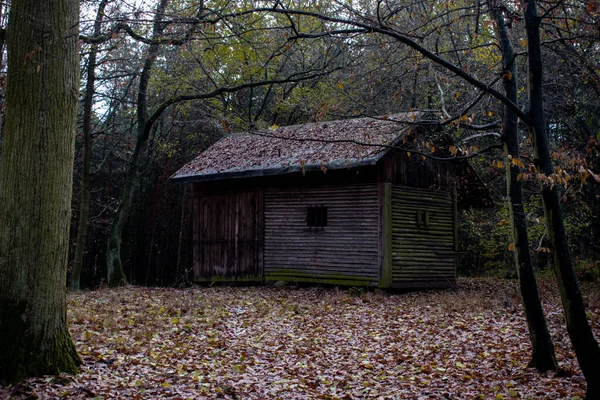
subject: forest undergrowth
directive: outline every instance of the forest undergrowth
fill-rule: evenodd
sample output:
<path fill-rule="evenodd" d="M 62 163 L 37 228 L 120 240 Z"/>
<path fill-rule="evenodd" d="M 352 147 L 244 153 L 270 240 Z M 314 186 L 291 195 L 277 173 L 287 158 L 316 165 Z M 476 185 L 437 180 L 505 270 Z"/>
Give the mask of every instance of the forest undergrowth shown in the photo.
<path fill-rule="evenodd" d="M 585 382 L 578 368 L 566 331 L 559 297 L 553 281 L 547 278 L 540 282 L 540 290 L 561 370 L 542 374 L 528 367 L 530 346 L 516 281 L 512 280 L 460 278 L 458 288 L 450 290 L 398 293 L 327 288 L 267 287 L 196 287 L 181 289 L 129 287 L 76 293 L 68 295 L 68 319 L 71 332 L 84 362 L 80 374 L 28 379 L 16 385 L 0 387 L 0 398 L 29 399 L 155 399 L 159 398 L 182 399 L 222 398 L 229 399 L 277 398 L 282 399 L 355 399 L 370 398 L 393 399 L 577 399 L 585 395 Z M 600 338 L 600 288 L 597 283 L 584 286 L 589 318 L 596 335 Z"/>

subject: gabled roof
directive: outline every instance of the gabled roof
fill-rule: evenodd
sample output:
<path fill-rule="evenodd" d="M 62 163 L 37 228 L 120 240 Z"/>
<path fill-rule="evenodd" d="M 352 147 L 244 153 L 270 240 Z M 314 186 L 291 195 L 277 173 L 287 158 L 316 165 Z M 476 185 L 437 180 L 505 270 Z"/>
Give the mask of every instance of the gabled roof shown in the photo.
<path fill-rule="evenodd" d="M 316 171 L 326 169 L 343 169 L 375 164 L 390 148 L 400 140 L 407 129 L 407 125 L 402 123 L 414 120 L 417 115 L 413 113 L 393 114 L 385 118 L 362 118 L 279 127 L 275 130 L 252 132 L 229 135 L 220 140 L 183 167 L 170 178 L 174 182 L 198 182 L 237 178 L 277 175 L 299 172 Z"/>

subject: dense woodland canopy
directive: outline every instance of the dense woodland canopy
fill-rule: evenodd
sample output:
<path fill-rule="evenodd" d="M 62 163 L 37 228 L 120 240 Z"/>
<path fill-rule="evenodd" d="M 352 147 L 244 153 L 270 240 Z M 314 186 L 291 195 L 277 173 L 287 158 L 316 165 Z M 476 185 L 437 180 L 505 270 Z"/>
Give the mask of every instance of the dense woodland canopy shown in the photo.
<path fill-rule="evenodd" d="M 80 17 L 81 84 L 74 172 L 68 284 L 75 289 L 129 283 L 154 286 L 184 286 L 190 284 L 192 232 L 190 194 L 185 186 L 168 184 L 170 175 L 225 134 L 309 122 L 365 116 L 377 117 L 399 112 L 418 111 L 423 117 L 409 123 L 429 127 L 428 137 L 414 137 L 413 156 L 468 160 L 489 189 L 495 207 L 462 210 L 459 273 L 466 275 L 494 274 L 515 276 L 514 241 L 511 229 L 512 212 L 507 205 L 507 174 L 522 185 L 530 253 L 537 271 L 550 270 L 553 262 L 544 213 L 542 186 L 557 192 L 564 211 L 564 221 L 578 278 L 597 280 L 600 274 L 600 32 L 600 3 L 574 0 L 537 2 L 543 75 L 532 72 L 531 34 L 522 2 L 480 1 L 277 1 L 81 0 Z M 533 121 L 540 110 L 555 170 L 548 172 L 539 166 Z M 508 113 L 518 116 L 522 122 L 515 127 L 517 155 L 504 148 Z M 545 101 L 535 110 L 535 79 L 539 79 Z M 500 39 L 503 28 L 514 48 L 508 59 Z M 6 25 L 10 3 L 0 2 L 0 23 Z M 2 36 L 2 85 L 6 82 L 6 52 Z M 506 81 L 515 82 L 514 98 L 507 96 Z"/>
<path fill-rule="evenodd" d="M 189 202 L 185 187 L 168 185 L 168 176 L 225 133 L 261 128 L 359 116 L 379 116 L 406 110 L 431 111 L 422 123 L 435 127 L 436 137 L 418 141 L 424 154 L 441 157 L 466 156 L 491 191 L 496 208 L 465 210 L 462 222 L 463 247 L 459 264 L 462 274 L 514 273 L 504 177 L 505 160 L 498 140 L 502 127 L 503 106 L 488 94 L 394 38 L 364 28 L 370 24 L 402 34 L 495 90 L 502 91 L 502 57 L 491 10 L 494 2 L 326 2 L 293 2 L 272 4 L 268 2 L 125 2 L 115 1 L 82 1 L 81 21 L 82 87 L 74 189 L 79 194 L 84 166 L 89 161 L 89 193 L 88 232 L 83 253 L 81 287 L 95 287 L 107 280 L 106 249 L 119 204 L 127 203 L 122 192 L 128 178 L 133 181 L 130 211 L 125 210 L 122 229 L 121 261 L 127 282 L 152 285 L 186 284 L 191 259 Z M 545 108 L 548 133 L 557 173 L 551 178 L 560 189 L 567 229 L 580 275 L 592 278 L 598 274 L 598 139 L 598 6 L 593 2 L 541 2 Z M 522 124 L 519 129 L 522 175 L 532 253 L 537 267 L 543 271 L 551 264 L 530 140 Z M 518 105 L 527 112 L 527 41 L 521 3 L 498 3 L 515 49 L 514 63 L 517 71 Z M 75 195 L 73 204 L 72 259 L 75 253 L 75 239 L 85 224 L 80 223 L 81 196 Z M 251 11 L 261 9 L 299 10 L 307 15 Z M 337 21 L 311 17 L 311 13 L 337 16 Z M 90 111 L 86 119 L 86 95 Z"/>

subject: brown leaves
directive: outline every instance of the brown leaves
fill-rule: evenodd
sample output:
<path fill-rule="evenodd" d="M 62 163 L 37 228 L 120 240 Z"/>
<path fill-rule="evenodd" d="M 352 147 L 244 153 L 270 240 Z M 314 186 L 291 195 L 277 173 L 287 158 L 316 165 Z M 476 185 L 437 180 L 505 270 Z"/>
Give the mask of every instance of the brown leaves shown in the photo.
<path fill-rule="evenodd" d="M 363 118 L 281 127 L 274 125 L 265 131 L 227 136 L 213 145 L 194 160 L 178 171 L 175 177 L 216 174 L 224 172 L 235 172 L 261 169 L 299 166 L 304 173 L 305 165 L 313 165 L 330 169 L 334 163 L 338 167 L 351 163 L 353 167 L 358 161 L 376 156 L 403 134 L 406 126 L 398 122 L 414 118 L 416 114 L 395 114 L 381 119 Z M 229 127 L 226 120 L 221 120 L 222 128 L 228 133 Z"/>
<path fill-rule="evenodd" d="M 134 287 L 74 294 L 69 297 L 69 317 L 71 332 L 85 363 L 80 374 L 71 380 L 33 379 L 23 383 L 28 389 L 17 393 L 34 393 L 41 398 L 104 398 L 171 399 L 233 398 L 248 399 L 271 398 L 293 399 L 322 398 L 338 399 L 389 398 L 401 399 L 428 398 L 559 398 L 583 396 L 585 385 L 580 373 L 560 377 L 554 374 L 541 374 L 526 368 L 530 353 L 526 325 L 517 298 L 512 309 L 504 306 L 506 296 L 516 296 L 516 281 L 460 280 L 460 290 L 423 293 L 394 294 L 311 288 L 238 287 L 194 288 L 182 290 L 139 288 Z M 564 329 L 558 298 L 555 294 L 545 305 L 561 368 L 578 372 Z M 600 311 L 597 301 L 590 301 L 591 322 L 598 333 Z M 12 388 L 0 389 L 0 397 Z"/>

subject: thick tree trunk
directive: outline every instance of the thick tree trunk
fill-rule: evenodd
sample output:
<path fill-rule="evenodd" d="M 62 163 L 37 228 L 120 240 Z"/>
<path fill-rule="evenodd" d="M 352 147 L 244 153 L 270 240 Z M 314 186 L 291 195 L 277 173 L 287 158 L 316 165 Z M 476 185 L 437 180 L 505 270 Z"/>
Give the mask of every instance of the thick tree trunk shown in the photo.
<path fill-rule="evenodd" d="M 75 133 L 78 96 L 79 69 L 77 45 L 79 0 L 13 0 L 7 33 L 8 58 L 8 84 L 6 98 L 6 116 L 2 168 L 0 172 L 0 377 L 12 381 L 25 377 L 66 372 L 75 373 L 80 360 L 67 328 L 65 288 L 67 265 Z"/>
<path fill-rule="evenodd" d="M 145 129 L 148 116 L 147 91 L 152 69 L 159 51 L 159 44 L 151 44 L 140 77 L 137 104 L 137 138 L 136 143 L 121 196 L 121 201 L 115 217 L 112 224 L 108 242 L 106 257 L 108 277 L 108 285 L 113 286 L 122 286 L 127 284 L 121 259 L 121 247 L 124 228 L 132 208 L 139 184 L 139 167 L 138 162 L 146 146 L 148 137 Z M 152 39 L 158 39 L 166 26 L 162 20 L 169 0 L 160 0 L 154 19 Z"/>
<path fill-rule="evenodd" d="M 526 316 L 532 348 L 532 357 L 530 365 L 542 372 L 556 369 L 557 365 L 553 343 L 548 328 L 539 296 L 530 253 L 526 218 L 523 201 L 522 190 L 522 182 L 519 176 L 522 172 L 520 166 L 512 160 L 519 160 L 518 118 L 508 107 L 504 107 L 504 115 L 502 139 L 504 143 L 505 155 L 507 192 L 513 239 L 515 247 L 514 253 L 523 305 Z M 518 104 L 517 91 L 517 75 L 512 44 L 509 37 L 502 13 L 497 7 L 493 7 L 492 12 L 496 21 L 503 57 L 503 81 L 506 97 L 511 100 L 514 104 Z"/>
<path fill-rule="evenodd" d="M 544 181 L 542 185 L 542 194 L 547 230 L 557 278 L 566 319 L 567 329 L 580 366 L 588 385 L 587 399 L 600 399 L 600 349 L 587 320 L 584 304 L 578 281 L 574 272 L 568 241 L 564 226 L 562 209 L 557 188 L 551 181 Z M 532 121 L 532 135 L 534 150 L 534 160 L 536 168 L 548 178 L 553 174 L 554 169 L 550 154 L 544 116 L 543 92 L 542 87 L 543 83 L 542 76 L 543 68 L 540 37 L 540 18 L 537 13 L 537 6 L 535 0 L 528 0 L 525 18 L 528 42 L 529 60 L 529 88 L 530 106 L 529 115 Z"/>
<path fill-rule="evenodd" d="M 93 98 L 95 91 L 95 72 L 98 47 L 96 44 L 92 44 L 88 58 L 86 88 L 83 107 L 83 135 L 84 139 L 83 160 L 83 166 L 81 182 L 81 200 L 76 242 L 75 254 L 73 268 L 71 276 L 71 289 L 76 291 L 80 289 L 80 282 L 89 219 L 90 201 L 90 175 L 92 148 L 92 141 L 91 134 L 92 129 L 91 118 L 92 114 Z M 101 26 L 104 15 L 104 10 L 109 0 L 102 0 L 99 5 L 94 27 L 93 37 L 101 34 Z"/>

